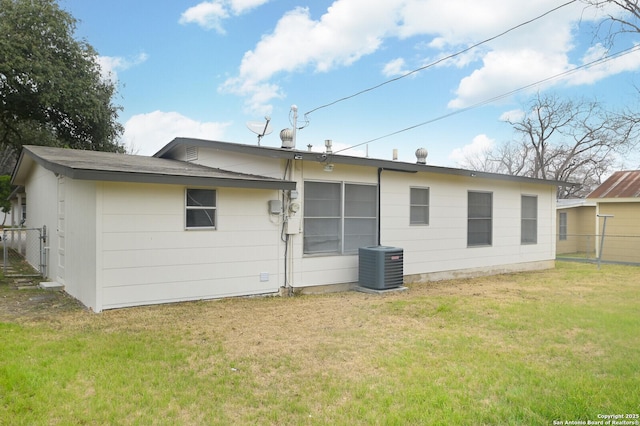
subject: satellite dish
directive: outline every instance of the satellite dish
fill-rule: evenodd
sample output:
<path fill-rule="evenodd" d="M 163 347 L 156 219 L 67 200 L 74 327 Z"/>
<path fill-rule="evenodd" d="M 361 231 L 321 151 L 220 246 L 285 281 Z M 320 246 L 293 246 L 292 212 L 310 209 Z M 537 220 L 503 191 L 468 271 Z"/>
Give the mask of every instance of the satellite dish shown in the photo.
<path fill-rule="evenodd" d="M 270 120 L 271 120 L 270 116 L 265 116 L 266 122 L 251 121 L 246 123 L 247 128 L 254 133 L 257 134 L 258 140 L 258 146 L 260 145 L 260 141 L 262 137 L 271 133 L 273 129 L 270 125 Z"/>

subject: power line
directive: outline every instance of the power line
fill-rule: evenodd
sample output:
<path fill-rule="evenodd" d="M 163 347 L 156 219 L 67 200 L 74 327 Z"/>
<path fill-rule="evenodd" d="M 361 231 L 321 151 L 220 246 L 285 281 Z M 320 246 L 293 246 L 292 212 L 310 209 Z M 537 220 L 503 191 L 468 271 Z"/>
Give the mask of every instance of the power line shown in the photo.
<path fill-rule="evenodd" d="M 635 52 L 640 51 L 640 44 L 623 50 L 610 55 L 576 67 L 558 74 L 546 78 L 488 99 L 479 102 L 469 106 L 408 127 L 402 129 L 382 136 L 371 139 L 366 141 L 340 150 L 334 151 L 334 154 L 351 149 L 414 129 L 425 125 L 430 124 L 473 109 L 492 103 L 496 101 L 510 96 L 516 93 L 547 82 L 556 79 L 570 75 L 580 70 L 604 63 L 616 58 Z"/>
<path fill-rule="evenodd" d="M 433 62 L 413 70 L 402 75 L 388 80 L 376 85 L 353 94 L 315 108 L 305 113 L 304 112 L 305 121 L 308 122 L 308 115 L 316 111 L 336 104 L 374 90 L 388 84 L 399 80 L 448 60 L 465 53 L 477 47 L 487 43 L 505 35 L 521 27 L 529 24 L 544 17 L 549 14 L 569 5 L 576 2 L 578 0 L 571 0 L 544 13 L 534 18 L 519 24 L 499 34 L 472 45 L 462 50 Z"/>

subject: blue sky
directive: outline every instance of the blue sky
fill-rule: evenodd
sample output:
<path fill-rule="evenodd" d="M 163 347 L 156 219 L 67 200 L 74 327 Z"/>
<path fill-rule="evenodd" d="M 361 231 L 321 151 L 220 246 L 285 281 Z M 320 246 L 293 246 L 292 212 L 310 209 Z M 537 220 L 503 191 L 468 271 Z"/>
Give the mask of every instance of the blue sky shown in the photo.
<path fill-rule="evenodd" d="M 339 0 L 302 3 L 294 0 L 134 0 L 59 0 L 61 6 L 79 20 L 76 36 L 87 40 L 97 51 L 104 72 L 120 86 L 116 103 L 124 108 L 119 118 L 125 127 L 124 142 L 136 153 L 150 156 L 176 136 L 193 137 L 256 145 L 258 138 L 245 127 L 248 121 L 262 121 L 269 114 L 273 132 L 262 139 L 262 146 L 280 146 L 279 131 L 290 126 L 290 107 L 297 104 L 301 126 L 306 112 L 394 78 L 501 33 L 566 3 L 562 0 L 515 1 L 511 0 L 434 0 Z M 596 98 L 612 108 L 637 107 L 640 102 L 634 85 L 639 87 L 640 51 L 577 72 L 566 79 L 559 78 L 480 107 L 466 108 L 566 71 L 605 55 L 594 28 L 599 16 L 577 1 L 477 48 L 369 92 L 311 113 L 306 127 L 298 131 L 297 148 L 322 150 L 326 139 L 333 139 L 334 151 L 358 145 L 342 153 L 391 159 L 393 148 L 398 150 L 400 160 L 414 162 L 417 147 L 429 149 L 428 164 L 456 166 L 464 154 L 514 138 L 511 128 L 502 118 L 515 113 L 538 91 L 563 96 Z M 640 38 L 640 34 L 618 39 L 612 51 L 631 48 Z M 364 142 L 431 120 L 437 121 L 369 143 Z"/>

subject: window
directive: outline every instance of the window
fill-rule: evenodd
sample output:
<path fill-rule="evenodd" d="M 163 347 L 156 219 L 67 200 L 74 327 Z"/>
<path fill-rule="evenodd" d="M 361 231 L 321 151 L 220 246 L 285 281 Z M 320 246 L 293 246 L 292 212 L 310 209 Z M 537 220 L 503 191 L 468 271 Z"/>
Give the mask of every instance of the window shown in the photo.
<path fill-rule="evenodd" d="M 339 251 L 341 243 L 340 236 L 342 232 L 341 225 L 341 183 L 327 183 L 305 182 L 304 191 L 304 253 L 327 253 Z"/>
<path fill-rule="evenodd" d="M 468 246 L 486 246 L 492 244 L 492 193 L 482 192 L 468 192 L 468 227 L 467 242 Z"/>
<path fill-rule="evenodd" d="M 537 244 L 537 196 L 529 196 L 523 195 L 521 198 L 521 244 Z"/>
<path fill-rule="evenodd" d="M 559 240 L 563 240 L 561 241 L 567 240 L 567 231 L 568 227 L 567 222 L 567 213 L 565 212 L 560 212 L 559 217 Z"/>
<path fill-rule="evenodd" d="M 304 254 L 333 253 L 340 254 L 357 252 L 358 248 L 375 244 L 377 235 L 377 187 L 372 185 L 365 185 L 341 183 L 305 182 L 304 193 Z"/>
<path fill-rule="evenodd" d="M 201 228 L 216 228 L 216 191 L 205 189 L 186 189 L 186 229 Z"/>
<path fill-rule="evenodd" d="M 410 225 L 429 225 L 429 188 L 410 188 Z"/>
<path fill-rule="evenodd" d="M 358 248 L 375 245 L 377 241 L 377 186 L 368 185 L 345 184 L 345 202 L 344 225 L 344 252 L 347 253 L 357 252 Z"/>

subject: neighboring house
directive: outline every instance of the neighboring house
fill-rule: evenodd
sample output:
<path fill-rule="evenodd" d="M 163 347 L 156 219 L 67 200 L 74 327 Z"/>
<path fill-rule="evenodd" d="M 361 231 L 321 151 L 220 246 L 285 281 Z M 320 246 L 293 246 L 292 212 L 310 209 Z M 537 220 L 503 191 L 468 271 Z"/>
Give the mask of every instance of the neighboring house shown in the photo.
<path fill-rule="evenodd" d="M 424 165 L 425 151 L 415 163 L 346 156 L 284 148 L 275 148 L 182 138 L 177 138 L 152 157 L 30 146 L 24 147 L 13 176 L 13 185 L 24 185 L 28 203 L 27 227 L 48 226 L 49 236 L 48 278 L 64 285 L 67 292 L 97 312 L 119 307 L 243 295 L 341 290 L 355 287 L 358 281 L 358 247 L 381 245 L 402 248 L 405 283 L 456 277 L 550 268 L 555 265 L 555 219 L 557 182 Z"/>
<path fill-rule="evenodd" d="M 557 201 L 557 236 L 558 234 L 556 249 L 558 255 L 568 255 L 595 258 L 596 240 L 596 230 L 595 226 L 596 210 L 596 204 L 593 200 L 579 199 L 561 199 Z"/>
<path fill-rule="evenodd" d="M 604 241 L 601 259 L 607 261 L 640 263 L 640 170 L 616 172 L 584 199 L 576 200 L 559 200 L 557 207 L 558 238 L 557 251 L 558 255 L 579 254 L 589 258 L 596 258 L 600 256 L 600 246 L 604 232 Z M 603 231 L 606 216 L 606 230 Z"/>

